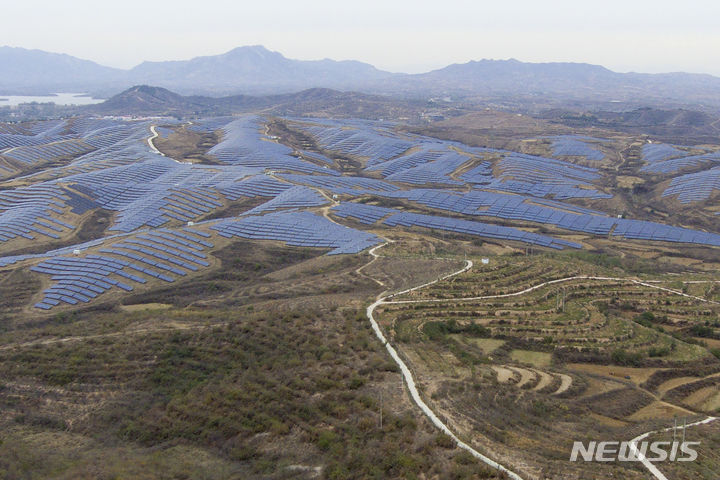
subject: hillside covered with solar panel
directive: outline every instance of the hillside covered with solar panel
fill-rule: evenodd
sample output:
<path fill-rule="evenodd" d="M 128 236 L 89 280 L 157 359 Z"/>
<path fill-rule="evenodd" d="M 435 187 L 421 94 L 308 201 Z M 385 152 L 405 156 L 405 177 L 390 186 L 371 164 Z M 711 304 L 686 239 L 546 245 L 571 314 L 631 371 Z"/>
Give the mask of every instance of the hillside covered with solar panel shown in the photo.
<path fill-rule="evenodd" d="M 566 133 L 517 137 L 504 142 L 466 142 L 435 137 L 398 121 L 252 114 L 184 120 L 161 118 L 84 117 L 0 125 L 0 277 L 18 269 L 32 272 L 43 285 L 26 307 L 38 313 L 113 300 L 164 285 L 182 283 L 219 266 L 214 253 L 240 239 L 310 249 L 320 255 L 357 255 L 397 237 L 430 236 L 497 245 L 524 252 L 534 249 L 553 251 L 613 251 L 627 247 L 634 251 L 652 244 L 661 257 L 671 257 L 686 247 L 716 252 L 720 245 L 720 147 L 675 145 L 609 132 L 594 135 Z"/>

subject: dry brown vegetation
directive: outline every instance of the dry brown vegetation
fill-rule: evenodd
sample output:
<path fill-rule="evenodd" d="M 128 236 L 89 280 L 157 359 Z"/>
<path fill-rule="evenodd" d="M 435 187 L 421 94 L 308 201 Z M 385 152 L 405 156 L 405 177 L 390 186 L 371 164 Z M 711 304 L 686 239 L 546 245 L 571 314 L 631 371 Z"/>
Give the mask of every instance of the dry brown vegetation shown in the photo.
<path fill-rule="evenodd" d="M 125 304 L 140 306 L 132 311 L 117 309 L 113 301 L 43 319 L 6 322 L 0 350 L 1 458 L 0 469 L 7 478 L 178 478 L 408 478 L 432 476 L 444 478 L 500 478 L 456 447 L 419 414 L 407 397 L 395 367 L 373 335 L 360 307 L 381 288 L 355 270 L 369 260 L 360 256 L 318 257 L 319 251 L 276 246 L 267 242 L 238 242 L 214 252 L 219 266 L 212 272 L 167 289 L 154 289 L 123 299 Z M 3 278 L 9 288 L 37 287 L 32 275 L 19 271 Z M 396 277 L 387 271 L 387 281 L 397 284 L 416 281 L 409 270 Z M 18 306 L 29 299 L 15 296 Z"/>
<path fill-rule="evenodd" d="M 216 160 L 205 153 L 219 142 L 220 135 L 214 132 L 210 133 L 201 133 L 190 130 L 187 126 L 174 127 L 172 132 L 165 138 L 159 137 L 155 138 L 153 142 L 156 148 L 168 157 L 181 161 L 196 163 L 211 164 L 215 164 Z"/>

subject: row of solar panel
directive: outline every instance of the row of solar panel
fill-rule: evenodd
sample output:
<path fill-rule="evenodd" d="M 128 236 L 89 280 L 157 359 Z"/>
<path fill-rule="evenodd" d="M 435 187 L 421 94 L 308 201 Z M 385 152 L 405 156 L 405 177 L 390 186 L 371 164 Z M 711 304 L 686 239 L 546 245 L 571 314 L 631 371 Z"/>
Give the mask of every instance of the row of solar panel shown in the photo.
<path fill-rule="evenodd" d="M 317 247 L 327 247 L 335 249 L 328 254 L 356 253 L 368 247 L 379 243 L 380 239 L 374 235 L 335 224 L 323 217 L 307 212 L 279 212 L 267 214 L 261 217 L 251 216 L 222 221 L 210 227 L 222 236 L 230 238 L 236 236 L 247 238 L 281 241 L 294 246 Z"/>
<path fill-rule="evenodd" d="M 663 197 L 674 196 L 682 203 L 689 203 L 708 200 L 716 191 L 720 190 L 720 166 L 704 171 L 680 176 L 673 179 L 668 187 L 663 193 Z"/>
<path fill-rule="evenodd" d="M 501 240 L 516 241 L 558 249 L 562 249 L 566 247 L 582 248 L 580 244 L 520 230 L 514 228 L 499 226 L 473 221 L 403 212 L 391 216 L 382 223 L 391 226 L 399 225 L 408 227 L 417 226 L 433 229 L 439 229 L 464 234 L 468 234 Z"/>
<path fill-rule="evenodd" d="M 670 174 L 675 173 L 681 170 L 696 168 L 704 164 L 716 163 L 720 163 L 720 152 L 707 153 L 709 154 L 689 156 L 660 161 L 643 166 L 640 171 L 648 173 L 663 174 Z"/>
<path fill-rule="evenodd" d="M 78 140 L 68 140 L 56 143 L 34 146 L 24 146 L 18 147 L 9 152 L 5 152 L 4 156 L 24 163 L 30 165 L 43 161 L 53 161 L 58 158 L 63 157 L 73 157 L 91 151 L 92 147 Z"/>
<path fill-rule="evenodd" d="M 52 280 L 56 282 L 52 287 L 45 291 L 43 300 L 36 305 L 37 308 L 48 310 L 62 302 L 73 304 L 80 302 L 86 303 L 114 286 L 129 291 L 134 287 L 114 279 L 109 275 L 116 275 L 137 283 L 145 284 L 147 280 L 124 270 L 129 269 L 168 282 L 173 282 L 174 278 L 167 274 L 156 271 L 155 268 L 184 277 L 187 272 L 157 260 L 163 260 L 191 271 L 196 271 L 198 266 L 206 267 L 210 264 L 202 259 L 208 257 L 201 251 L 214 245 L 205 238 L 211 238 L 210 234 L 195 229 L 175 230 L 163 229 L 138 235 L 134 238 L 128 238 L 107 248 L 101 248 L 99 252 L 107 255 L 87 255 L 83 257 L 54 256 L 31 268 L 33 271 L 52 275 Z M 65 252 L 87 248 L 103 243 L 101 239 L 84 244 L 49 252 L 48 255 L 61 255 Z M 39 255 L 0 258 L 0 267 L 29 258 L 34 258 Z"/>
<path fill-rule="evenodd" d="M 339 205 L 332 208 L 332 212 L 336 215 L 342 218 L 352 217 L 362 223 L 370 225 L 375 223 L 387 215 L 397 213 L 397 210 L 390 208 L 364 204 L 347 202 L 344 202 Z"/>
<path fill-rule="evenodd" d="M 208 151 L 208 155 L 213 155 L 224 164 L 258 168 L 261 172 L 266 169 L 287 170 L 309 173 L 329 173 L 333 171 L 292 156 L 293 150 L 286 146 L 268 139 L 261 134 L 261 118 L 254 116 L 246 116 L 225 124 L 222 128 L 224 133 L 222 141 L 217 145 Z"/>
<path fill-rule="evenodd" d="M 111 275 L 118 275 L 140 283 L 145 283 L 144 279 L 122 271 L 129 263 L 106 257 L 89 255 L 85 258 L 69 257 L 61 257 L 51 258 L 36 266 L 31 267 L 32 271 L 53 275 L 51 279 L 56 282 L 53 286 L 45 290 L 43 300 L 34 306 L 39 309 L 48 310 L 62 302 L 75 305 L 79 302 L 86 303 L 115 286 L 127 291 L 132 291 L 133 287 L 122 282 L 109 277 Z"/>
<path fill-rule="evenodd" d="M 643 144 L 642 151 L 642 157 L 645 162 L 651 163 L 663 161 L 673 157 L 687 156 L 687 151 L 677 149 L 673 145 L 654 143 Z"/>
<path fill-rule="evenodd" d="M 600 161 L 604 159 L 605 155 L 595 145 L 586 143 L 589 141 L 594 142 L 603 142 L 604 140 L 590 137 L 580 136 L 572 136 L 565 135 L 552 137 L 552 147 L 554 156 L 584 157 L 589 160 L 594 161 Z"/>
<path fill-rule="evenodd" d="M 573 213 L 569 211 L 539 205 L 537 199 L 516 195 L 510 195 L 480 191 L 474 191 L 464 194 L 434 190 L 411 190 L 383 194 L 386 196 L 411 200 L 430 207 L 464 214 L 489 216 L 511 220 L 519 220 L 550 224 L 569 230 L 602 235 L 610 234 L 632 238 L 643 238 L 656 241 L 685 242 L 709 245 L 720 245 L 720 235 L 654 223 L 628 219 L 618 219 L 605 216 Z M 649 233 L 640 233 L 650 224 L 655 228 Z M 621 230 L 616 229 L 621 225 L 623 226 Z M 717 173 L 720 177 L 720 167 Z"/>
<path fill-rule="evenodd" d="M 314 137 L 316 141 L 323 149 L 340 152 L 347 155 L 352 155 L 369 158 L 367 165 L 372 166 L 391 159 L 405 152 L 414 146 L 412 142 L 398 138 L 384 132 L 382 133 L 364 124 L 360 129 L 350 129 L 344 126 L 304 126 L 305 130 Z"/>

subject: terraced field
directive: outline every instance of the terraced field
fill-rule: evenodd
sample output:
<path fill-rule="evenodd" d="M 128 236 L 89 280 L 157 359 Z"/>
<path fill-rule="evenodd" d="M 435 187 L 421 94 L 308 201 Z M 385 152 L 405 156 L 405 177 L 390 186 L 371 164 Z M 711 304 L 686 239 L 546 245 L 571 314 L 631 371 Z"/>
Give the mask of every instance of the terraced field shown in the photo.
<path fill-rule="evenodd" d="M 720 309 L 713 284 L 688 274 L 686 285 L 675 279 L 647 281 L 612 268 L 579 260 L 575 255 L 545 255 L 490 257 L 487 266 L 477 261 L 470 271 L 411 292 L 395 296 L 378 307 L 378 320 L 409 364 L 431 406 L 462 434 L 487 452 L 492 452 L 530 478 L 539 475 L 575 475 L 561 453 L 570 449 L 567 438 L 633 438 L 635 431 L 647 430 L 675 418 L 697 419 L 718 412 L 717 395 L 720 382 L 720 353 L 691 334 L 698 326 L 715 325 L 708 330 L 717 335 Z M 628 466 L 620 475 L 624 478 L 646 478 Z"/>
<path fill-rule="evenodd" d="M 679 362 L 699 360 L 710 354 L 706 349 L 677 340 L 666 333 L 665 329 L 688 329 L 717 318 L 720 307 L 713 294 L 697 299 L 676 294 L 630 278 L 611 277 L 612 272 L 589 265 L 566 266 L 567 262 L 541 256 L 532 258 L 494 259 L 489 266 L 455 278 L 447 284 L 437 285 L 393 299 L 385 312 L 394 319 L 397 334 L 405 340 L 421 335 L 429 322 L 453 322 L 462 328 L 471 324 L 481 328 L 485 336 L 511 340 L 553 352 L 560 358 L 606 357 L 620 350 Z M 647 312 L 652 315 L 652 321 L 637 321 L 636 317 Z M 543 279 L 544 285 L 538 286 L 537 279 Z"/>

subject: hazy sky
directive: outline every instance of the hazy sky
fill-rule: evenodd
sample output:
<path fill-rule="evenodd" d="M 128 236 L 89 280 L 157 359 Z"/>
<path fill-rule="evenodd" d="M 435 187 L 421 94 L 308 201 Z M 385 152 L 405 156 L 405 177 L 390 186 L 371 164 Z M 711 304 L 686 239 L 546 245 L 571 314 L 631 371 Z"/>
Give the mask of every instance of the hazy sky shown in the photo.
<path fill-rule="evenodd" d="M 261 44 L 295 59 L 358 59 L 389 71 L 419 72 L 469 60 L 514 58 L 525 61 L 573 61 L 600 64 L 617 71 L 665 72 L 669 70 L 720 74 L 720 1 L 612 0 L 598 1 L 576 0 L 506 0 L 502 1 L 470 0 L 312 0 L 233 1 L 229 0 L 71 0 L 63 1 L 23 0 L 3 3 L 1 11 L 0 44 L 67 53 L 106 65 L 127 68 L 146 60 L 188 59 L 196 56 L 220 54 L 237 46 Z"/>

